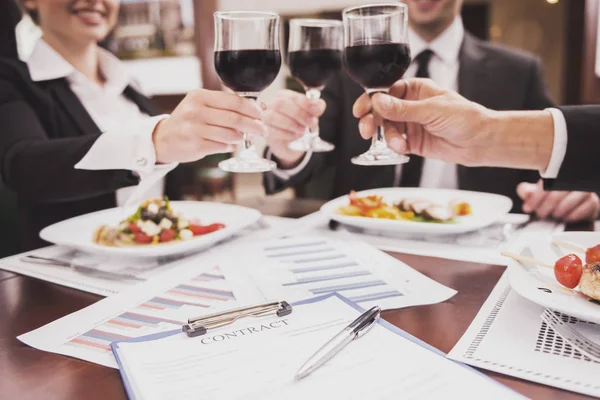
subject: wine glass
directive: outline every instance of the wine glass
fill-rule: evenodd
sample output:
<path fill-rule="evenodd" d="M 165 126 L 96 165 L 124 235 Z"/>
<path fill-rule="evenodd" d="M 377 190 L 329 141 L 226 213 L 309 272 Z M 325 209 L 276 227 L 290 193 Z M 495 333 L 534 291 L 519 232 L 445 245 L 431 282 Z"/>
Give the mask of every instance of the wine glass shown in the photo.
<path fill-rule="evenodd" d="M 214 61 L 216 70 L 224 85 L 240 96 L 255 100 L 264 89 L 272 83 L 278 74 L 281 66 L 281 57 L 279 43 L 279 17 L 276 13 L 264 12 L 218 12 L 214 13 L 215 29 L 215 46 Z M 247 133 L 243 133 L 243 140 L 238 156 L 219 162 L 219 167 L 223 170 L 230 172 L 241 172 L 245 173 L 270 171 L 276 167 L 275 163 L 259 156 Z"/>
<path fill-rule="evenodd" d="M 330 79 L 341 70 L 342 64 L 343 26 L 342 22 L 337 20 L 301 19 L 291 19 L 290 28 L 288 63 L 292 74 L 302 85 L 308 98 L 312 100 L 318 100 L 321 95 L 321 91 Z M 320 139 L 318 125 L 316 129 L 308 129 L 302 137 L 288 145 L 290 149 L 298 151 L 329 152 L 336 147 L 332 144 Z"/>
<path fill-rule="evenodd" d="M 410 64 L 411 58 L 407 30 L 408 24 L 407 19 L 408 15 L 407 6 L 402 3 L 393 3 L 389 4 L 378 4 L 349 8 L 343 11 L 345 38 L 344 63 L 347 70 L 352 79 L 362 86 L 369 95 L 379 92 L 387 93 L 392 85 L 403 76 Z M 388 165 L 407 163 L 409 159 L 406 155 L 400 155 L 388 148 L 382 126 L 378 126 L 376 134 L 372 137 L 372 143 L 368 151 L 351 159 L 354 164 L 367 166 Z"/>

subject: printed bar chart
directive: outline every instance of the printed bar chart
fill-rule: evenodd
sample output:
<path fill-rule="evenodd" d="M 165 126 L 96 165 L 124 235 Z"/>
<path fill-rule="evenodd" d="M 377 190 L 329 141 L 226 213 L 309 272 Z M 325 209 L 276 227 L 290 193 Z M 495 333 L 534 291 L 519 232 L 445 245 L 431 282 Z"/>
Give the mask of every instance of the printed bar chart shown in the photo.
<path fill-rule="evenodd" d="M 320 295 L 333 292 L 337 292 L 358 303 L 363 303 L 404 296 L 402 292 L 376 276 L 351 254 L 328 240 L 317 240 L 305 238 L 303 239 L 287 240 L 280 245 L 271 245 L 263 249 L 264 256 L 277 266 L 279 272 L 284 271 L 281 276 L 289 276 L 289 280 L 281 282 L 281 286 L 288 288 L 295 288 L 306 291 L 308 295 Z"/>
<path fill-rule="evenodd" d="M 192 278 L 187 282 L 182 283 L 170 289 L 158 296 L 153 297 L 130 310 L 118 315 L 89 331 L 70 340 L 67 344 L 73 346 L 99 352 L 111 353 L 110 344 L 114 341 L 127 339 L 178 328 L 186 322 L 187 318 L 182 316 L 180 311 L 185 308 L 188 312 L 184 314 L 200 314 L 211 307 L 236 300 L 233 291 L 224 289 L 225 276 L 221 273 L 220 268 L 217 266 Z"/>

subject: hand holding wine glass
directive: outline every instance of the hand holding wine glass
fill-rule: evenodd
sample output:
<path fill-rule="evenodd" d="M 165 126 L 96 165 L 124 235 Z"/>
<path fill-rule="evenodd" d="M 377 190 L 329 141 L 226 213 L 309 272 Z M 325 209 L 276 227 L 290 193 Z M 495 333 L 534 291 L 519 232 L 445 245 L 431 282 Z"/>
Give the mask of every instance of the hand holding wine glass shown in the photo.
<path fill-rule="evenodd" d="M 342 37 L 343 33 L 341 21 L 321 19 L 291 19 L 290 24 L 290 33 L 288 63 L 292 74 L 302 85 L 306 93 L 307 98 L 314 101 L 320 99 L 321 92 L 329 80 L 342 69 Z M 311 120 L 304 135 L 288 145 L 291 150 L 299 151 L 328 152 L 334 149 L 334 145 L 319 138 L 318 119 L 315 127 Z"/>
<path fill-rule="evenodd" d="M 178 162 L 191 162 L 212 154 L 231 152 L 243 139 L 241 131 L 249 132 L 254 135 L 265 136 L 267 132 L 265 127 L 261 120 L 261 110 L 255 102 L 240 97 L 229 93 L 199 89 L 189 93 L 174 110 L 169 117 L 158 124 L 153 133 L 153 141 L 155 149 L 157 162 L 163 163 Z"/>
<path fill-rule="evenodd" d="M 215 24 L 215 67 L 220 78 L 225 85 L 239 96 L 255 100 L 262 91 L 274 81 L 281 67 L 281 57 L 279 47 L 279 17 L 276 13 L 260 12 L 218 12 L 214 14 Z M 221 162 L 218 166 L 223 170 L 231 172 L 265 172 L 275 168 L 276 164 L 259 156 L 256 151 L 247 133 L 244 132 L 242 145 L 238 156 Z"/>
<path fill-rule="evenodd" d="M 407 30 L 408 24 L 408 14 L 407 7 L 404 3 L 371 5 L 345 9 L 343 13 L 345 40 L 344 60 L 345 66 L 352 79 L 362 86 L 370 96 L 378 92 L 387 93 L 392 85 L 402 77 L 409 66 L 411 61 Z M 379 126 L 374 136 L 369 151 L 351 159 L 354 164 L 369 166 L 402 164 L 408 161 L 408 157 L 399 154 L 388 148 L 384 134 L 383 127 Z"/>

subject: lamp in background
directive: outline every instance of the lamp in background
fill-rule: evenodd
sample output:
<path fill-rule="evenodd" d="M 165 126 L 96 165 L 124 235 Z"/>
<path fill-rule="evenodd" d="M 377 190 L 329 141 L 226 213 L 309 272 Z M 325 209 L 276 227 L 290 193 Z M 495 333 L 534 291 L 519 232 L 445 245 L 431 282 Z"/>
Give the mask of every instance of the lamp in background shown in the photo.
<path fill-rule="evenodd" d="M 546 2 L 550 4 L 554 4 L 558 3 L 559 0 L 545 0 L 548 1 Z"/>

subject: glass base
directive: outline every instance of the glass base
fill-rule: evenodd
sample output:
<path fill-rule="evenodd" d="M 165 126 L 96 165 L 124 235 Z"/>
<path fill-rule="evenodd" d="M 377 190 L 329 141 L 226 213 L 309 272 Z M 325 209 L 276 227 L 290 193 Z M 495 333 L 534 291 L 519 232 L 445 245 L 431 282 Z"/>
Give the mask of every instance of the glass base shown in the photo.
<path fill-rule="evenodd" d="M 411 159 L 407 156 L 399 154 L 388 148 L 376 150 L 372 149 L 362 154 L 351 159 L 352 163 L 357 165 L 366 166 L 373 166 L 394 165 L 406 163 Z"/>
<path fill-rule="evenodd" d="M 254 173 L 265 172 L 270 171 L 276 168 L 276 163 L 272 161 L 262 158 L 254 158 L 248 159 L 237 157 L 236 158 L 232 158 L 222 161 L 218 164 L 219 168 L 223 170 L 228 172 L 239 173 Z"/>
<path fill-rule="evenodd" d="M 290 143 L 287 147 L 291 150 L 304 152 L 308 151 L 317 152 L 329 152 L 334 150 L 335 146 L 332 144 L 323 140 L 319 136 L 313 137 L 306 135 Z"/>

